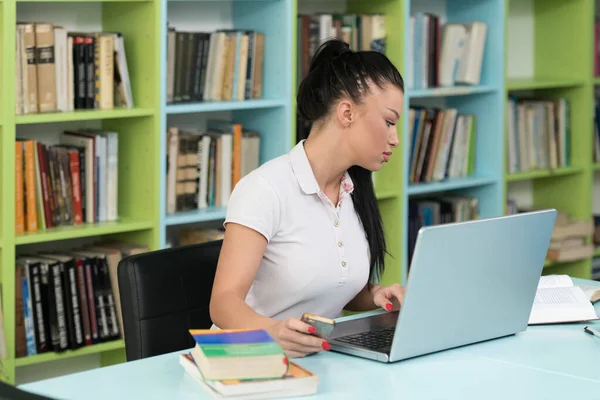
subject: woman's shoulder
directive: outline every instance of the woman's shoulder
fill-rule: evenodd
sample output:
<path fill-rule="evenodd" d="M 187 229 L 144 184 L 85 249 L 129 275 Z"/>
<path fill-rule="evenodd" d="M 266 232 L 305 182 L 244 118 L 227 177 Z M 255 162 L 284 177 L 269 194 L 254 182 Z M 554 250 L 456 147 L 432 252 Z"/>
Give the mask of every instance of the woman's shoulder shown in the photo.
<path fill-rule="evenodd" d="M 267 161 L 241 178 L 239 182 L 236 185 L 235 189 L 243 190 L 264 189 L 275 192 L 280 192 L 293 174 L 288 154 L 282 155 Z"/>

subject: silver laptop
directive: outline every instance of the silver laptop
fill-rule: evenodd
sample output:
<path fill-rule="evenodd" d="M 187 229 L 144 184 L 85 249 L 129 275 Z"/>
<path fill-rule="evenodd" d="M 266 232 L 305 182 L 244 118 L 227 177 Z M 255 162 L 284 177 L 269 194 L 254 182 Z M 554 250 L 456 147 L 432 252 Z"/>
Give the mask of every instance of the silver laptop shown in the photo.
<path fill-rule="evenodd" d="M 526 329 L 558 211 L 551 209 L 494 218 L 424 227 L 418 233 L 403 304 L 399 312 L 385 312 L 338 322 L 329 340 L 332 350 L 384 362 L 393 362 L 448 349 L 515 334 Z"/>

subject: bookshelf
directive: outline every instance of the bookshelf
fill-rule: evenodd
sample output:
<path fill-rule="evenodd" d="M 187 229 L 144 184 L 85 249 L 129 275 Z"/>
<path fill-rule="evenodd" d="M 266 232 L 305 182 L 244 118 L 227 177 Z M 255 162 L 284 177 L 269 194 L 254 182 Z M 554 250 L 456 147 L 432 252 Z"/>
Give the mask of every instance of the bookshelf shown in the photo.
<path fill-rule="evenodd" d="M 592 190 L 594 178 L 593 154 L 594 138 L 594 24 L 595 6 L 593 1 L 581 0 L 566 2 L 553 0 L 543 1 L 534 0 L 520 1 L 506 1 L 506 32 L 507 38 L 506 61 L 506 99 L 524 100 L 521 104 L 528 100 L 555 101 L 559 112 L 564 103 L 568 106 L 569 117 L 563 126 L 559 115 L 557 119 L 558 134 L 556 159 L 543 157 L 552 151 L 551 146 L 535 145 L 543 151 L 525 158 L 513 146 L 531 149 L 531 145 L 524 142 L 521 138 L 510 141 L 513 130 L 510 125 L 511 102 L 507 102 L 505 186 L 505 197 L 524 209 L 552 207 L 565 212 L 577 219 L 588 220 L 592 218 Z M 575 261 L 565 262 L 546 261 L 544 273 L 565 273 L 575 277 L 591 278 L 591 257 L 584 257 Z M 532 158 L 536 165 L 531 165 Z M 530 168 L 521 166 L 529 164 Z"/>
<path fill-rule="evenodd" d="M 600 162 L 591 159 L 594 91 L 600 84 L 600 79 L 593 74 L 593 16 L 596 10 L 592 0 L 377 0 L 150 0 L 48 1 L 0 0 L 0 73 L 3 90 L 0 99 L 1 194 L 0 271 L 4 325 L 8 356 L 2 360 L 1 378 L 14 383 L 28 380 L 28 368 L 98 354 L 101 366 L 124 361 L 124 341 L 116 340 L 64 352 L 15 358 L 15 256 L 20 253 L 79 244 L 105 238 L 124 240 L 153 249 L 169 246 L 182 228 L 201 226 L 220 227 L 227 205 L 217 204 L 205 207 L 168 212 L 169 128 L 177 128 L 179 132 L 207 130 L 211 120 L 231 121 L 259 134 L 258 165 L 287 152 L 296 142 L 297 126 L 295 97 L 299 76 L 300 15 L 360 13 L 385 15 L 386 53 L 402 73 L 407 85 L 403 113 L 397 129 L 401 142 L 390 161 L 375 176 L 375 188 L 385 225 L 389 248 L 388 267 L 382 283 L 407 282 L 415 211 L 436 209 L 431 203 L 463 196 L 476 205 L 473 213 L 466 203 L 466 218 L 499 216 L 505 214 L 509 197 L 526 206 L 559 208 L 579 218 L 590 218 L 594 209 L 591 184 L 600 177 Z M 24 19 L 62 24 L 72 31 L 118 31 L 123 32 L 135 107 L 126 109 L 88 110 L 16 115 L 15 62 L 16 21 Z M 119 132 L 118 220 L 59 227 L 15 234 L 15 139 L 26 137 L 54 143 L 65 129 L 105 129 Z M 177 32 L 213 32 L 224 29 L 241 29 L 265 33 L 262 88 L 258 96 L 241 99 L 224 99 L 173 101 L 175 93 L 169 65 L 169 26 Z M 414 35 L 410 28 L 422 13 L 430 13 L 449 23 L 485 22 L 487 28 L 479 83 L 470 85 L 456 84 L 441 88 L 435 83 L 415 85 Z M 509 172 L 508 100 L 514 96 L 568 100 L 570 107 L 569 164 L 558 168 L 526 169 Z M 415 131 L 411 114 L 415 109 L 454 110 L 475 127 L 469 163 L 464 174 L 449 178 L 416 181 L 410 174 Z M 592 257 L 572 263 L 547 263 L 544 273 L 565 273 L 579 277 L 590 277 Z"/>
<path fill-rule="evenodd" d="M 116 240 L 151 249 L 159 248 L 159 183 L 158 179 L 160 106 L 159 91 L 159 44 L 160 2 L 151 0 L 115 1 L 31 1 L 10 0 L 0 2 L 0 44 L 2 96 L 0 100 L 1 192 L 0 275 L 3 323 L 7 356 L 2 358 L 0 378 L 14 384 L 26 382 L 43 370 L 50 375 L 61 373 L 53 368 L 64 360 L 75 360 L 85 356 L 96 357 L 91 364 L 101 366 L 125 361 L 124 341 L 120 338 L 113 338 L 60 352 L 51 351 L 17 356 L 16 330 L 17 306 L 15 291 L 17 257 L 55 251 L 73 251 L 101 242 Z M 15 61 L 17 53 L 17 22 L 49 23 L 51 27 L 63 26 L 68 33 L 118 32 L 122 33 L 133 100 L 133 106 L 122 105 L 111 95 L 101 97 L 113 100 L 113 106 L 105 109 L 76 107 L 17 114 L 19 78 L 14 79 L 19 69 Z M 18 183 L 16 176 L 17 140 L 30 140 L 44 146 L 45 150 L 38 153 L 35 173 L 39 175 L 44 165 L 40 154 L 50 154 L 51 147 L 64 144 L 64 132 L 79 130 L 90 132 L 116 132 L 116 141 L 118 148 L 116 175 L 112 175 L 107 193 L 114 189 L 113 197 L 106 197 L 97 208 L 105 211 L 90 212 L 90 220 L 84 210 L 81 222 L 69 223 L 49 218 L 41 195 L 43 188 L 36 189 L 37 228 L 17 232 L 18 214 L 15 210 L 15 195 Z M 51 87 L 59 104 L 61 87 L 58 83 Z M 67 186 L 60 186 L 63 190 L 75 190 L 69 174 Z M 56 49 L 54 62 L 62 61 L 68 63 Z M 99 185 L 93 185 L 93 193 L 103 193 Z M 108 206 L 116 211 L 116 217 L 109 216 Z M 77 154 L 87 158 L 85 150 L 79 149 Z M 50 76 L 37 71 L 48 83 Z M 72 208 L 68 218 L 75 218 L 76 211 Z M 59 182 L 52 180 L 51 187 L 56 190 Z M 75 202 L 68 194 L 60 199 Z M 81 181 L 82 191 L 89 189 Z M 86 177 L 81 168 L 79 177 Z M 49 160 L 47 166 L 54 168 Z"/>
<path fill-rule="evenodd" d="M 490 217 L 501 215 L 503 211 L 502 193 L 503 189 L 503 153 L 498 150 L 503 148 L 503 119 L 504 95 L 503 52 L 492 50 L 504 48 L 504 2 L 496 0 L 477 1 L 465 0 L 431 1 L 421 0 L 404 1 L 403 35 L 404 55 L 402 69 L 408 86 L 402 127 L 404 147 L 403 152 L 403 166 L 397 175 L 397 180 L 402 182 L 402 280 L 406 280 L 416 233 L 421 225 L 436 224 L 435 219 L 454 208 L 464 209 L 456 198 L 466 198 L 466 214 L 450 216 L 451 220 L 459 220 Z M 437 45 L 431 34 L 419 33 L 420 27 L 435 25 L 436 16 L 444 38 L 445 24 L 483 22 L 486 28 L 479 79 L 467 85 L 459 79 L 441 82 L 444 75 L 443 59 L 444 49 L 443 41 Z M 454 110 L 464 121 L 470 121 L 470 138 L 466 157 L 470 159 L 470 168 L 441 179 L 435 179 L 435 171 L 432 175 L 432 179 L 428 181 L 424 173 L 435 142 L 434 136 L 437 114 L 430 111 L 436 109 L 445 111 Z M 436 47 L 434 60 L 423 61 L 418 50 L 428 42 L 430 47 Z M 420 225 L 415 219 L 418 214 L 433 215 L 433 220 L 426 220 Z M 432 121 L 429 136 L 421 136 L 428 130 L 428 121 L 422 129 L 423 119 Z M 455 128 L 453 141 L 460 136 L 461 129 Z M 449 149 L 447 158 L 455 158 L 454 151 Z M 442 150 L 438 146 L 437 155 L 439 165 L 439 155 Z M 429 24 L 424 16 L 430 15 Z"/>
<path fill-rule="evenodd" d="M 240 124 L 243 129 L 257 132 L 259 137 L 258 165 L 289 151 L 293 142 L 291 119 L 293 98 L 290 84 L 292 80 L 292 58 L 295 50 L 292 41 L 294 5 L 293 0 L 243 1 L 186 1 L 168 0 L 162 2 L 161 25 L 161 59 L 174 58 L 173 67 L 184 57 L 178 55 L 177 35 L 184 32 L 214 32 L 226 29 L 233 29 L 258 32 L 264 34 L 264 53 L 258 56 L 263 65 L 262 93 L 257 96 L 242 96 L 243 100 L 234 96 L 192 97 L 192 99 L 177 101 L 177 83 L 171 83 L 168 63 L 161 63 L 160 144 L 161 154 L 169 154 L 168 131 L 175 128 L 180 133 L 188 131 L 202 132 L 210 129 L 210 120 L 221 120 Z M 177 240 L 178 229 L 201 224 L 219 225 L 225 217 L 226 201 L 215 199 L 207 204 L 181 208 L 177 205 L 169 207 L 168 194 L 160 197 L 160 241 L 162 248 Z M 169 185 L 168 172 L 160 175 L 160 193 L 174 192 Z M 168 171 L 169 167 L 167 158 L 162 156 L 160 171 Z M 169 42 L 168 28 L 175 29 L 173 42 Z M 174 43 L 172 49 L 174 55 L 169 56 L 170 43 Z M 234 61 L 227 61 L 222 66 L 233 65 Z M 235 82 L 235 77 L 225 79 Z M 210 43 L 209 48 L 218 48 Z M 218 193 L 218 183 L 214 189 Z"/>

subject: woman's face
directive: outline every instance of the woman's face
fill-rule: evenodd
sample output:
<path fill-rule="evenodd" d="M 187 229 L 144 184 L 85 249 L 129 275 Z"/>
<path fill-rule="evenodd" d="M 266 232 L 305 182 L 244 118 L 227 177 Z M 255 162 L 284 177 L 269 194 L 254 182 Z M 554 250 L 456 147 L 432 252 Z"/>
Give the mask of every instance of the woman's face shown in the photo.
<path fill-rule="evenodd" d="M 362 104 L 358 105 L 357 112 L 353 116 L 353 120 L 350 127 L 349 137 L 356 164 L 366 169 L 373 171 L 379 170 L 385 162 L 389 160 L 392 155 L 392 149 L 398 146 L 399 142 L 397 130 L 397 125 L 403 105 L 404 96 L 402 91 L 393 85 L 381 89 L 372 84 L 370 93 L 365 96 Z"/>

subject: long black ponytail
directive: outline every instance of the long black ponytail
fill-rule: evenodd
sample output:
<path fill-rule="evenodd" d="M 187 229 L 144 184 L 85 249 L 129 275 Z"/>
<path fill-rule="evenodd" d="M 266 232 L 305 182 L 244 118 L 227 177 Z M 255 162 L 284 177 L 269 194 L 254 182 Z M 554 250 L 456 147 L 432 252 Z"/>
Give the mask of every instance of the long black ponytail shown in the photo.
<path fill-rule="evenodd" d="M 297 105 L 300 116 L 311 123 L 319 121 L 328 115 L 337 100 L 344 96 L 350 97 L 355 104 L 361 104 L 364 95 L 368 92 L 369 84 L 374 84 L 382 88 L 386 85 L 394 85 L 404 92 L 404 82 L 398 70 L 384 54 L 374 51 L 352 51 L 346 42 L 336 39 L 332 39 L 322 43 L 313 56 L 308 74 L 301 83 L 297 95 Z M 354 185 L 352 196 L 355 209 L 365 231 L 370 253 L 370 263 L 369 282 L 375 282 L 381 279 L 385 266 L 385 256 L 387 249 L 382 220 L 372 181 L 372 172 L 359 166 L 352 166 L 348 171 Z"/>

